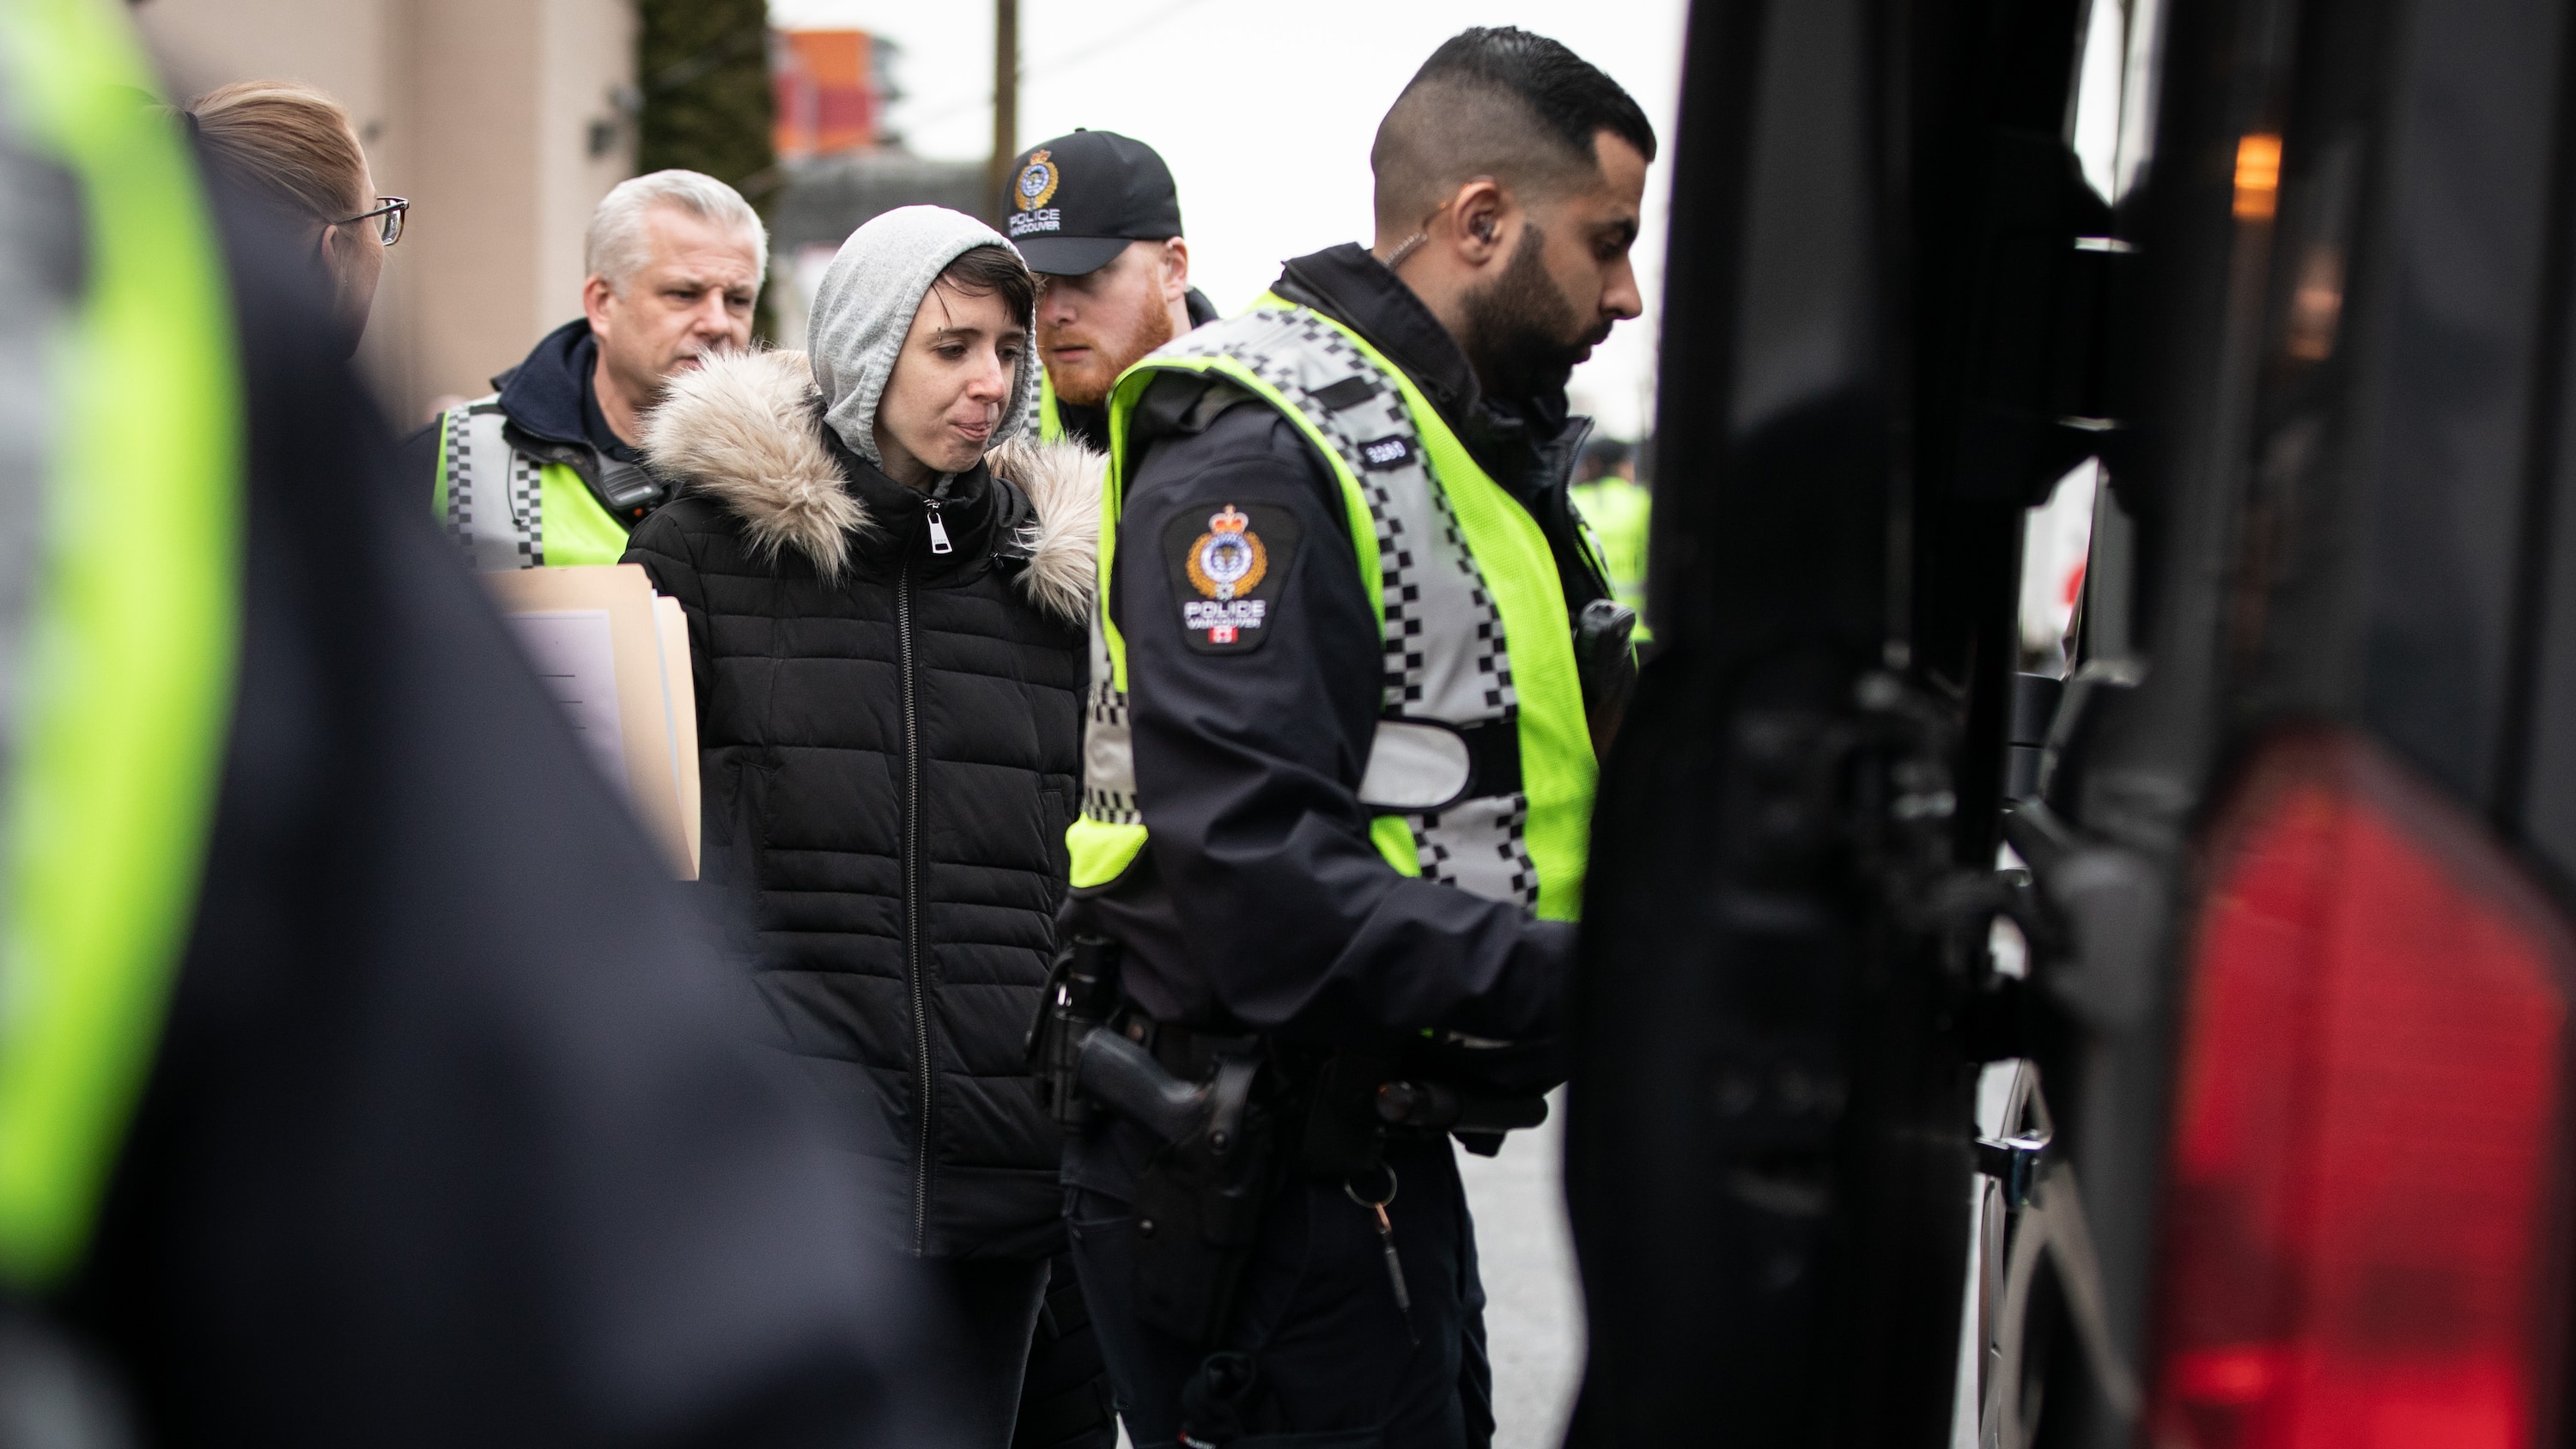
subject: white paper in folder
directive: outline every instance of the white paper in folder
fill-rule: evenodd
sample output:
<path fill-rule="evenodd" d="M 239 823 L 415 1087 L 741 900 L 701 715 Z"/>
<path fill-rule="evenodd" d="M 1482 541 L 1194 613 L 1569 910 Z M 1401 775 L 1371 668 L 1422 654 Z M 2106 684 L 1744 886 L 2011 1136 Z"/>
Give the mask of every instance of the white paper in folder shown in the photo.
<path fill-rule="evenodd" d="M 695 713 L 685 616 L 673 600 L 657 599 L 641 566 L 625 564 L 531 569 L 483 575 L 537 670 L 594 759 L 614 782 L 639 821 L 663 848 L 681 879 L 697 875 L 699 809 Z"/>
<path fill-rule="evenodd" d="M 607 610 L 530 611 L 507 615 L 540 678 L 605 777 L 612 782 L 622 797 L 630 797 L 616 685 L 615 654 L 610 616 Z"/>

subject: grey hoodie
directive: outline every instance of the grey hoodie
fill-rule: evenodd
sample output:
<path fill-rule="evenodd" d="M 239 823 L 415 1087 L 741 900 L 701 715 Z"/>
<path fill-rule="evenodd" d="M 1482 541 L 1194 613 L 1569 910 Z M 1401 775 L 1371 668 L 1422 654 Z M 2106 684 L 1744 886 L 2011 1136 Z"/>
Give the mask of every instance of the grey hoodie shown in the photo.
<path fill-rule="evenodd" d="M 872 426 L 887 381 L 924 296 L 940 274 L 955 258 L 980 245 L 1016 251 L 1000 233 L 969 216 L 939 206 L 915 205 L 889 211 L 864 224 L 845 241 L 820 282 L 810 315 L 807 349 L 814 378 L 823 395 L 826 422 L 847 447 L 873 465 L 882 465 Z M 1018 437 L 1035 414 L 1039 385 L 1039 365 L 1033 345 L 1024 349 L 1017 367 L 1014 391 L 990 443 L 997 447 Z"/>

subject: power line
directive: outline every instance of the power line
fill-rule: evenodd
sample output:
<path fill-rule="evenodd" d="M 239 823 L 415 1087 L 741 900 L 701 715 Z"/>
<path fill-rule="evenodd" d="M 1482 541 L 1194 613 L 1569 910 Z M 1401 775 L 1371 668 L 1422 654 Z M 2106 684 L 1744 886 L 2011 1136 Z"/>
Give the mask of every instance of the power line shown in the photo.
<path fill-rule="evenodd" d="M 1205 2 L 1205 0 L 1177 0 L 1177 2 L 1133 25 L 1100 40 L 1090 46 L 1053 60 L 1047 66 L 1035 71 L 1023 67 L 1022 76 L 1024 81 L 1049 72 L 1062 71 L 1122 44 L 1176 16 Z"/>
<path fill-rule="evenodd" d="M 1022 66 L 1019 77 L 1024 83 L 1067 70 L 1098 55 L 1122 45 L 1159 26 L 1182 13 L 1204 4 L 1207 0 L 1178 0 L 1140 21 L 1067 55 L 1051 58 L 1046 65 L 1034 68 Z M 994 93 L 988 89 L 980 97 L 958 102 L 923 115 L 907 118 L 907 129 L 928 126 L 971 111 L 987 109 L 994 103 Z"/>

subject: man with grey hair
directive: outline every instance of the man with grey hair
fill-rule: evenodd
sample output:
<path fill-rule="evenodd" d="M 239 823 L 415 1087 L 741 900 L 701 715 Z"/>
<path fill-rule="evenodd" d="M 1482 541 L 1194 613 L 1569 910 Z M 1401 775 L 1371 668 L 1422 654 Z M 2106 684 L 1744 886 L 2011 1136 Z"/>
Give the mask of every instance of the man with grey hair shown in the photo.
<path fill-rule="evenodd" d="M 759 217 L 733 188 L 697 171 L 665 170 L 621 182 L 596 207 L 585 240 L 584 315 L 547 334 L 519 365 L 492 378 L 495 393 L 448 410 L 405 443 L 406 475 L 430 479 L 434 512 L 479 571 L 618 562 L 633 527 L 666 499 L 662 485 L 640 465 L 640 419 L 659 399 L 669 380 L 715 351 L 749 346 L 754 305 L 765 275 L 767 236 Z"/>

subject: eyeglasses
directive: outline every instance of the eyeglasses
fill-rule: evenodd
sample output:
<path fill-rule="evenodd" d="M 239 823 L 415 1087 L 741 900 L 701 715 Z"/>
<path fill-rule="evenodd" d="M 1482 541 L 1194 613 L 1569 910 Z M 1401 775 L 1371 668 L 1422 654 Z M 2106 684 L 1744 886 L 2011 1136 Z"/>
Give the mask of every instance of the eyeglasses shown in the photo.
<path fill-rule="evenodd" d="M 378 219 L 377 231 L 382 244 L 389 247 L 397 243 L 403 232 L 406 213 L 411 203 L 407 198 L 379 197 L 379 206 L 332 224 L 349 225 L 371 219 Z"/>

